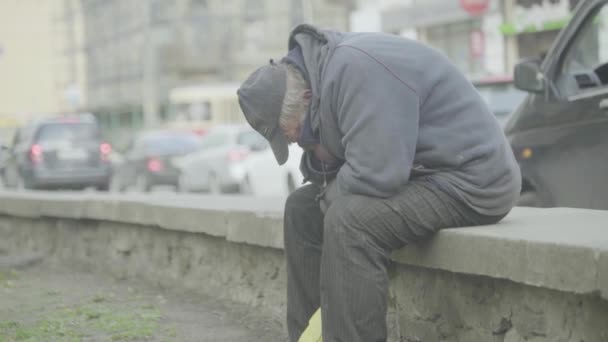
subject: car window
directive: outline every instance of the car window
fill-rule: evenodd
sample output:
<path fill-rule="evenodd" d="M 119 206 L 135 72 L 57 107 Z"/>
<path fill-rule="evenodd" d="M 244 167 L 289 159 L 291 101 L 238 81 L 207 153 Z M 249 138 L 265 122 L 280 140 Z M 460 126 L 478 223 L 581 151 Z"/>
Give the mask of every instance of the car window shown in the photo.
<path fill-rule="evenodd" d="M 602 64 L 608 62 L 608 6 L 602 6 L 595 14 L 591 16 L 583 26 L 583 30 L 579 33 L 572 47 L 569 51 L 565 64 L 565 70 L 571 72 L 583 71 L 593 69 Z"/>
<path fill-rule="evenodd" d="M 586 20 L 577 34 L 564 57 L 561 69 L 561 74 L 558 78 L 558 86 L 561 92 L 569 96 L 588 89 L 600 87 L 608 85 L 608 5 L 603 5 L 596 10 Z"/>
<path fill-rule="evenodd" d="M 243 132 L 238 134 L 237 139 L 237 144 L 245 146 L 252 148 L 256 148 L 260 149 L 267 146 L 267 142 L 264 137 L 257 132 L 253 131 L 249 131 L 247 132 Z"/>
<path fill-rule="evenodd" d="M 98 140 L 100 139 L 99 129 L 96 125 L 87 123 L 85 124 L 49 124 L 41 127 L 37 135 L 36 140 L 38 143 L 57 142 L 82 142 Z"/>

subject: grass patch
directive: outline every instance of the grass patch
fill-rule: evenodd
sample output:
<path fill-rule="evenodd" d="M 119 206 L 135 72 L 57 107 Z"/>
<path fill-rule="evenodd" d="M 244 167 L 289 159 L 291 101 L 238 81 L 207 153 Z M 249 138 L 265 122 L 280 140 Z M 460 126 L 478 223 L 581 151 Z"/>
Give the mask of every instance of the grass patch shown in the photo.
<path fill-rule="evenodd" d="M 0 271 L 0 286 L 6 287 L 8 288 L 13 286 L 14 284 L 14 279 L 15 281 L 18 277 L 18 273 L 14 270 L 10 269 L 5 271 Z"/>
<path fill-rule="evenodd" d="M 60 341 L 73 342 L 80 341 L 87 336 L 104 336 L 103 340 L 126 341 L 151 337 L 159 328 L 160 311 L 155 307 L 140 308 L 129 310 L 122 310 L 99 303 L 91 303 L 70 308 L 60 309 L 48 313 L 41 320 L 27 325 L 16 322 L 0 322 L 0 342 L 7 342 L 20 341 L 27 342 L 50 341 Z"/>
<path fill-rule="evenodd" d="M 92 300 L 95 303 L 101 303 L 106 301 L 106 297 L 101 294 L 96 294 Z"/>

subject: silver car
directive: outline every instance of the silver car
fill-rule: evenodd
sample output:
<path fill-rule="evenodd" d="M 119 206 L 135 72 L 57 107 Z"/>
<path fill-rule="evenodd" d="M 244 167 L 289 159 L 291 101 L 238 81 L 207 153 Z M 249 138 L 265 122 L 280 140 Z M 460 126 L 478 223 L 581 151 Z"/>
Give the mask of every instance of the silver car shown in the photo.
<path fill-rule="evenodd" d="M 246 125 L 225 125 L 212 128 L 202 140 L 199 150 L 189 155 L 176 159 L 173 164 L 181 171 L 178 182 L 178 190 L 186 192 L 192 192 L 207 191 L 212 193 L 235 192 L 241 192 L 244 183 L 246 173 L 242 162 L 254 154 L 259 153 L 266 148 L 267 142 L 261 135 Z"/>

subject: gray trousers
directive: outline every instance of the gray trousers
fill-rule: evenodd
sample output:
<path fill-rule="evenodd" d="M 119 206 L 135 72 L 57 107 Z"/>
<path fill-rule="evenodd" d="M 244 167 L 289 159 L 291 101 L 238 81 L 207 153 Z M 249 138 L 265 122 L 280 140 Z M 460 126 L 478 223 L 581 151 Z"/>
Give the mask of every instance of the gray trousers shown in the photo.
<path fill-rule="evenodd" d="M 323 342 L 366 342 L 387 341 L 386 317 L 389 280 L 387 269 L 392 251 L 408 244 L 424 240 L 442 228 L 489 224 L 497 223 L 504 216 L 490 217 L 479 214 L 435 186 L 433 182 L 425 178 L 419 178 L 410 181 L 403 191 L 391 198 L 384 199 L 353 195 L 337 197 L 324 216 L 315 197 L 321 189 L 316 185 L 306 185 L 293 192 L 286 201 L 284 216 L 284 238 L 287 263 L 287 324 L 290 341 L 296 342 L 306 327 L 311 316 L 318 307 L 322 308 Z"/>

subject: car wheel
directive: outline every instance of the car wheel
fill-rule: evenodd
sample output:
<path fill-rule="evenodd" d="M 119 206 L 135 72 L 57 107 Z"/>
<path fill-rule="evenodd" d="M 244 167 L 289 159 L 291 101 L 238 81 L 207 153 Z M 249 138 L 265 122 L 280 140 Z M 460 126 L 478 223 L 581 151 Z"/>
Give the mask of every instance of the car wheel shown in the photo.
<path fill-rule="evenodd" d="M 138 192 L 148 192 L 150 191 L 150 187 L 149 182 L 146 176 L 144 175 L 138 175 L 135 182 L 135 190 Z"/>
<path fill-rule="evenodd" d="M 538 196 L 535 192 L 525 192 L 521 194 L 517 203 L 517 206 L 524 207 L 542 207 L 542 203 Z"/>

